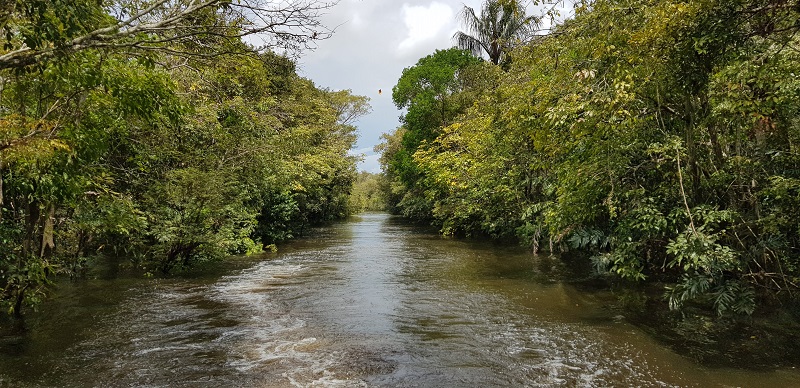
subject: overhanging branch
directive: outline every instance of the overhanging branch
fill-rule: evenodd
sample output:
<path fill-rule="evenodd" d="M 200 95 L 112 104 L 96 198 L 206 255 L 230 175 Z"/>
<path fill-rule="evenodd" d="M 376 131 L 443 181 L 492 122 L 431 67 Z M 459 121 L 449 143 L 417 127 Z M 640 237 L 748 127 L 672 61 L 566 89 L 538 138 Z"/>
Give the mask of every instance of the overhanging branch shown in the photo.
<path fill-rule="evenodd" d="M 329 38 L 333 32 L 324 27 L 319 20 L 323 12 L 336 4 L 336 0 L 327 1 L 313 0 L 177 0 L 154 0 L 137 11 L 127 11 L 131 15 L 114 24 L 101 27 L 65 42 L 51 42 L 41 47 L 31 47 L 19 42 L 0 56 L 0 69 L 23 68 L 51 58 L 90 49 L 111 49 L 121 47 L 133 48 L 146 46 L 148 50 L 156 50 L 160 44 L 168 52 L 166 44 L 190 40 L 200 36 L 213 36 L 227 38 L 241 38 L 247 36 L 259 36 L 266 42 L 260 49 L 280 47 L 290 51 L 309 47 L 309 42 Z M 214 23 L 206 24 L 194 21 L 196 16 L 210 10 L 214 12 Z M 11 42 L 22 41 L 12 38 Z"/>

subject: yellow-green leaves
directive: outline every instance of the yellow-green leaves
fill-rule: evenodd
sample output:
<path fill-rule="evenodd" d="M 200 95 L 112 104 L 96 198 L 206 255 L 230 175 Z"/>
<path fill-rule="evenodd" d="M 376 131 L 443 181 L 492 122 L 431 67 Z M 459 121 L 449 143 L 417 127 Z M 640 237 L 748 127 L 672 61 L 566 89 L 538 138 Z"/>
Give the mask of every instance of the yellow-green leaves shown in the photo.
<path fill-rule="evenodd" d="M 417 198 L 425 198 L 435 220 L 448 233 L 514 235 L 533 247 L 559 247 L 568 240 L 593 253 L 598 269 L 632 281 L 655 277 L 675 284 L 669 293 L 670 305 L 676 308 L 689 301 L 704 304 L 720 313 L 753 313 L 757 288 L 779 296 L 793 294 L 800 284 L 800 230 L 799 159 L 800 129 L 800 64 L 796 2 L 743 0 L 601 0 L 579 4 L 575 16 L 527 47 L 511 51 L 512 64 L 502 75 L 481 69 L 491 83 L 472 88 L 473 103 L 439 130 L 417 140 L 411 154 L 395 151 L 419 167 Z M 404 138 L 416 130 L 409 126 Z"/>

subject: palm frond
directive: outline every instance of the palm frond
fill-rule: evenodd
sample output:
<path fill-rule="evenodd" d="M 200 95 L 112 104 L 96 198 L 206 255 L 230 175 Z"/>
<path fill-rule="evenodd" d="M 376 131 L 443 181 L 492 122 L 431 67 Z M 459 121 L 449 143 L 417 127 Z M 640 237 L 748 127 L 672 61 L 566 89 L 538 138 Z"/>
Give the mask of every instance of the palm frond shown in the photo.
<path fill-rule="evenodd" d="M 476 56 L 481 56 L 485 53 L 494 64 L 498 64 L 508 51 L 521 42 L 525 42 L 532 36 L 539 24 L 539 19 L 533 16 L 526 16 L 524 7 L 517 2 L 502 4 L 496 0 L 486 0 L 482 5 L 480 15 L 476 14 L 475 9 L 465 5 L 458 17 L 465 28 L 465 32 L 460 31 L 453 35 L 453 39 L 457 47 L 470 51 Z"/>
<path fill-rule="evenodd" d="M 464 50 L 470 51 L 474 55 L 480 57 L 486 49 L 481 41 L 477 39 L 472 36 L 459 31 L 454 34 L 453 39 L 458 47 Z"/>

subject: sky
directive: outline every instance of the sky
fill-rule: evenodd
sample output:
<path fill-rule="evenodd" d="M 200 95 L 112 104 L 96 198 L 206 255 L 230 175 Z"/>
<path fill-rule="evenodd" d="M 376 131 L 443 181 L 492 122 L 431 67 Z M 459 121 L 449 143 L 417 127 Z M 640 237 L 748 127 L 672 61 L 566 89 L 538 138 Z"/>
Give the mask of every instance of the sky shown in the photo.
<path fill-rule="evenodd" d="M 380 134 L 391 132 L 400 125 L 399 118 L 401 112 L 392 104 L 391 91 L 405 68 L 412 66 L 421 58 L 433 53 L 437 49 L 445 49 L 453 46 L 452 35 L 460 29 L 458 15 L 465 5 L 480 10 L 481 0 L 440 0 L 434 1 L 412 0 L 340 0 L 322 19 L 324 25 L 336 30 L 331 38 L 319 41 L 316 49 L 303 54 L 298 61 L 300 75 L 313 80 L 317 86 L 334 90 L 350 89 L 355 94 L 369 97 L 373 111 L 355 123 L 359 130 L 359 139 L 353 153 L 366 155 L 359 165 L 360 171 L 380 172 L 377 153 L 373 152 L 373 147 L 380 142 Z"/>

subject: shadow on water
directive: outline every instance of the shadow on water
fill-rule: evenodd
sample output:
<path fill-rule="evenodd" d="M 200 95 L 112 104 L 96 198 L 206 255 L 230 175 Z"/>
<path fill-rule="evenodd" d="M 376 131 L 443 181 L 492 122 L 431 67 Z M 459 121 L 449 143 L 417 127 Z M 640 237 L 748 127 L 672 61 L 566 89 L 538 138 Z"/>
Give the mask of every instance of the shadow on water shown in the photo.
<path fill-rule="evenodd" d="M 0 335 L 0 386 L 361 387 L 800 386 L 800 376 L 790 362 L 760 372 L 740 368 L 710 368 L 695 361 L 707 361 L 708 357 L 697 357 L 692 349 L 729 348 L 731 360 L 740 360 L 748 354 L 745 346 L 741 350 L 723 346 L 721 339 L 691 345 L 680 326 L 654 313 L 653 300 L 626 294 L 591 277 L 591 269 L 585 259 L 535 256 L 518 247 L 439 237 L 433 230 L 411 225 L 385 214 L 366 214 L 315 231 L 312 236 L 281 246 L 281 252 L 256 257 L 238 257 L 168 278 L 114 277 L 114 269 L 81 282 L 59 284 L 54 296 L 37 312 L 28 315 L 20 331 Z"/>
<path fill-rule="evenodd" d="M 800 364 L 800 319 L 788 309 L 764 312 L 750 317 L 734 317 L 726 318 L 714 316 L 703 310 L 687 309 L 681 312 L 672 312 L 665 310 L 661 290 L 651 288 L 627 293 L 642 299 L 640 308 L 624 310 L 630 322 L 662 344 L 696 362 L 710 368 L 736 368 L 755 372 L 779 369 L 796 369 Z"/>

